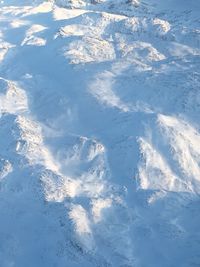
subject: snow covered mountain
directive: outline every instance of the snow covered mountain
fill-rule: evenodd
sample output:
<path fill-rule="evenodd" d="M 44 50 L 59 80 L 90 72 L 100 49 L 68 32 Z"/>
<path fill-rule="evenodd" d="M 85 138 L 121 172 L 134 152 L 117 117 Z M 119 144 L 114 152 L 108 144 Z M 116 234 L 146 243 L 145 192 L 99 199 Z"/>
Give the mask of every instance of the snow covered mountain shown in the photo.
<path fill-rule="evenodd" d="M 0 267 L 193 267 L 200 266 L 200 197 L 200 88 L 200 2 L 196 0 L 145 0 L 57 0 L 53 1 L 5 0 L 0 3 Z"/>

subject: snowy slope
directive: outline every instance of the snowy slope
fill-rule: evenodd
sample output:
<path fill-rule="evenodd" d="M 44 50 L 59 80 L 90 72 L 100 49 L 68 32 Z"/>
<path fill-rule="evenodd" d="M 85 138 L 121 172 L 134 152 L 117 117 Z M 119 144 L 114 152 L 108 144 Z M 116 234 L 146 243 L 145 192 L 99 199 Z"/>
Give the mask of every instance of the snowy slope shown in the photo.
<path fill-rule="evenodd" d="M 102 0 L 62 0 L 50 1 L 8 0 L 0 2 L 0 224 L 0 267 L 155 267 L 191 267 L 200 265 L 199 195 L 200 191 L 200 92 L 199 88 L 200 76 L 200 2 L 191 0 L 161 1 L 148 0 L 144 1 Z"/>

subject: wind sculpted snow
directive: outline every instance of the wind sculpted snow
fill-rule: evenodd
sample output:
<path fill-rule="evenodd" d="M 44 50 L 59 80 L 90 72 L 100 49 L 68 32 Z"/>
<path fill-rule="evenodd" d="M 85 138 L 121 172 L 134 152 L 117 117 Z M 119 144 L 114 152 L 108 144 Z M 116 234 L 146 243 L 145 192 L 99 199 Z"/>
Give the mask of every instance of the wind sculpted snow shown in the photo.
<path fill-rule="evenodd" d="M 90 0 L 24 1 L 9 0 L 0 2 L 0 219 L 0 267 L 33 267 L 153 267 L 157 266 L 170 267 L 191 267 L 200 265 L 199 197 L 200 189 L 200 131 L 199 127 L 200 101 L 199 83 L 200 55 L 200 37 L 199 4 L 195 1 L 154 1 Z"/>

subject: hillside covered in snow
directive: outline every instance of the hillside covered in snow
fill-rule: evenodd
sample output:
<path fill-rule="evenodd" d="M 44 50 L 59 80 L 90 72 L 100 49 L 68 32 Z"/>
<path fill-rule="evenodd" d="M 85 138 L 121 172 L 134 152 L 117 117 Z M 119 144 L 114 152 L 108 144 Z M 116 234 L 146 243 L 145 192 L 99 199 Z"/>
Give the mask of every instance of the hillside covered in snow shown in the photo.
<path fill-rule="evenodd" d="M 200 267 L 200 62 L 200 2 L 196 0 L 59 0 L 52 1 L 32 0 L 5 0 L 0 2 L 0 267 L 187 267 Z"/>

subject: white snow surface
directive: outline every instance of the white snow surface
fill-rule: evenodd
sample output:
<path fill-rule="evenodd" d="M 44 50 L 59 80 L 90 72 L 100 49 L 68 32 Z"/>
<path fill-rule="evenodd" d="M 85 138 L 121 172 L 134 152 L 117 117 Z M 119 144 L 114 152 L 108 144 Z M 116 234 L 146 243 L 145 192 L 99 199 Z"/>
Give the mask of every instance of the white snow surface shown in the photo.
<path fill-rule="evenodd" d="M 53 1 L 5 0 L 0 2 L 0 267 L 187 267 L 200 267 L 200 89 L 200 2 L 196 0 L 144 0 L 57 0 Z"/>

